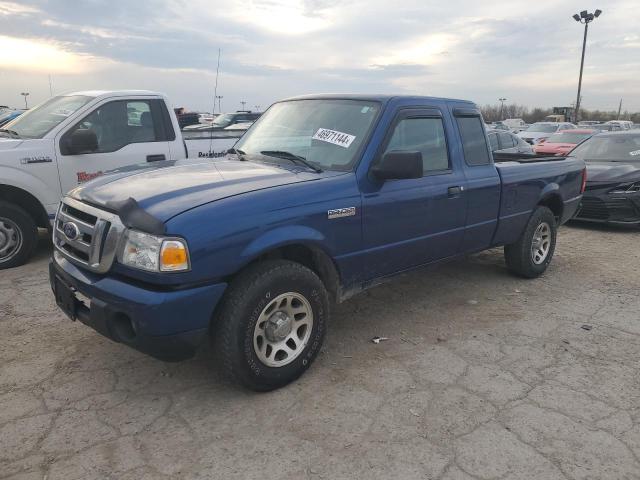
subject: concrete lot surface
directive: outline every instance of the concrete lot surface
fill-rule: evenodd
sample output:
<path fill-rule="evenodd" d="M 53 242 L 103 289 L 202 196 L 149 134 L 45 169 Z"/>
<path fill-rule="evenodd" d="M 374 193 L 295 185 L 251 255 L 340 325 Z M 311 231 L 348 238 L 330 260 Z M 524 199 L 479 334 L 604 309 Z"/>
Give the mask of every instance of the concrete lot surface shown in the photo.
<path fill-rule="evenodd" d="M 55 307 L 46 277 L 48 246 L 44 245 L 32 263 L 0 274 L 0 478 L 23 479 L 307 479 L 639 479 L 640 471 L 640 252 L 638 232 L 572 226 L 562 228 L 555 257 L 546 276 L 530 282 L 507 275 L 500 250 L 494 250 L 432 270 L 418 272 L 359 296 L 335 308 L 324 350 L 308 373 L 294 385 L 269 394 L 254 394 L 225 383 L 210 364 L 210 352 L 182 364 L 165 364 L 102 338 L 84 325 L 67 320 Z M 390 340 L 373 345 L 373 336 L 387 336 Z"/>

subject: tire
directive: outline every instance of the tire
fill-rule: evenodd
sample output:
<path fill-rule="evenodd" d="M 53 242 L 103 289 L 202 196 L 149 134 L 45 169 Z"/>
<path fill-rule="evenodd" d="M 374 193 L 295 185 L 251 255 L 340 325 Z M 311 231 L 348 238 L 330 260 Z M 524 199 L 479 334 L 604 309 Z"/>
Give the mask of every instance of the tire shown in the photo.
<path fill-rule="evenodd" d="M 0 270 L 11 268 L 24 264 L 32 255 L 34 251 L 38 241 L 37 227 L 33 219 L 26 211 L 14 204 L 3 201 L 0 201 Z"/>
<path fill-rule="evenodd" d="M 552 259 L 555 250 L 557 233 L 557 228 L 555 216 L 549 208 L 540 206 L 534 211 L 527 224 L 523 233 L 517 242 L 504 246 L 504 254 L 507 266 L 512 273 L 525 278 L 536 278 L 545 272 Z M 534 249 L 534 241 L 539 248 Z M 546 252 L 543 256 L 542 252 Z"/>
<path fill-rule="evenodd" d="M 256 391 L 268 391 L 284 386 L 300 377 L 309 367 L 319 352 L 324 339 L 327 319 L 329 315 L 329 297 L 323 283 L 313 271 L 297 263 L 283 260 L 260 262 L 239 274 L 232 282 L 213 321 L 211 331 L 216 356 L 230 379 Z"/>

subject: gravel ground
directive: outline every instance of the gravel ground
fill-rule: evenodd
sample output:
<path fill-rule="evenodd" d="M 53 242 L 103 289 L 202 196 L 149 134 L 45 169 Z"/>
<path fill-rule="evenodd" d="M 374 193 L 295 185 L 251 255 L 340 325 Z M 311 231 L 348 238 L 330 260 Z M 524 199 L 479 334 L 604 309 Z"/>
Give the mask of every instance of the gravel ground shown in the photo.
<path fill-rule="evenodd" d="M 432 270 L 418 272 L 363 294 L 335 308 L 324 351 L 304 377 L 288 387 L 268 394 L 255 394 L 225 383 L 211 364 L 210 351 L 179 364 L 162 363 L 105 339 L 81 324 L 69 321 L 55 308 L 46 274 L 49 249 L 45 243 L 32 263 L 0 274 L 0 478 L 23 479 L 291 479 L 552 479 L 640 479 L 640 252 L 637 232 L 572 226 L 561 229 L 556 255 L 546 276 L 530 282 L 507 275 L 500 250 L 494 250 Z M 390 338 L 377 345 L 370 341 L 376 335 Z"/>

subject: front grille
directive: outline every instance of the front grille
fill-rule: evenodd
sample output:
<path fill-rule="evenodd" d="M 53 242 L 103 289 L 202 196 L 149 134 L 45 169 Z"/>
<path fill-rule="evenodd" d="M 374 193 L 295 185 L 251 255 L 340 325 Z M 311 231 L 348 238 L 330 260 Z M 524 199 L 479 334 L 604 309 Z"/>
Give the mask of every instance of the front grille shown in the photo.
<path fill-rule="evenodd" d="M 118 217 L 112 213 L 104 211 L 67 197 L 63 201 L 58 210 L 54 224 L 53 244 L 56 250 L 73 263 L 97 272 L 106 272 L 111 266 L 114 260 L 119 240 L 124 229 Z M 65 225 L 69 231 L 65 233 Z"/>
<path fill-rule="evenodd" d="M 627 222 L 635 221 L 640 218 L 640 214 L 630 199 L 626 198 L 618 197 L 607 198 L 606 201 L 596 197 L 583 197 L 580 209 L 576 217 L 585 219 Z"/>
<path fill-rule="evenodd" d="M 609 217 L 609 213 L 606 204 L 602 200 L 598 198 L 588 197 L 583 197 L 580 208 L 576 218 L 581 218 L 599 220 L 607 220 Z"/>

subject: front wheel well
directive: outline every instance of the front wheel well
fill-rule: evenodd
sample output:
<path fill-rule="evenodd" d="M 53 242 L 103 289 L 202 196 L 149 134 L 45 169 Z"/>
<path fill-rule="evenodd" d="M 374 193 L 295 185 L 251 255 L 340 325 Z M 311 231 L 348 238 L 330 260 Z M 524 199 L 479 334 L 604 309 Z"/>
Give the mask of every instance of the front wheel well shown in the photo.
<path fill-rule="evenodd" d="M 43 228 L 49 228 L 49 222 L 47 213 L 45 209 L 36 197 L 26 191 L 14 186 L 0 184 L 0 200 L 2 200 L 16 205 L 26 211 L 32 218 L 37 226 Z"/>
<path fill-rule="evenodd" d="M 548 195 L 539 202 L 538 205 L 546 207 L 550 209 L 556 219 L 556 223 L 559 225 L 562 218 L 563 211 L 564 207 L 563 203 L 559 195 L 553 194 Z"/>
<path fill-rule="evenodd" d="M 339 300 L 340 284 L 340 276 L 338 270 L 330 256 L 321 249 L 317 247 L 304 244 L 292 244 L 273 249 L 264 253 L 249 264 L 252 265 L 258 262 L 266 260 L 280 259 L 292 261 L 303 265 L 316 273 L 325 286 L 331 297 L 335 301 Z"/>

